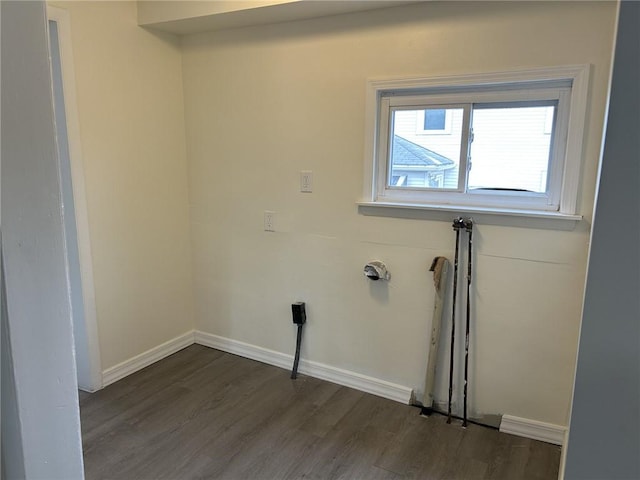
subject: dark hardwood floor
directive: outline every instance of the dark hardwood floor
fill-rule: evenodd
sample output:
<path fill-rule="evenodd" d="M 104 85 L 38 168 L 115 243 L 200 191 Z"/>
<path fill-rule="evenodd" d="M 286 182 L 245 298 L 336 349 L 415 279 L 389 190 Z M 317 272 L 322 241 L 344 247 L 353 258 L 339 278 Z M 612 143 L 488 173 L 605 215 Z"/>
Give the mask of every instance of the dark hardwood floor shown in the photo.
<path fill-rule="evenodd" d="M 288 371 L 198 345 L 193 345 L 94 394 L 81 393 L 80 402 L 86 479 L 334 479 L 387 479 L 408 478 L 431 479 L 557 479 L 560 451 L 557 446 L 505 434 L 477 425 L 462 430 L 459 421 L 447 426 L 444 416 L 419 417 L 419 409 L 300 374 L 297 380 L 290 380 Z"/>

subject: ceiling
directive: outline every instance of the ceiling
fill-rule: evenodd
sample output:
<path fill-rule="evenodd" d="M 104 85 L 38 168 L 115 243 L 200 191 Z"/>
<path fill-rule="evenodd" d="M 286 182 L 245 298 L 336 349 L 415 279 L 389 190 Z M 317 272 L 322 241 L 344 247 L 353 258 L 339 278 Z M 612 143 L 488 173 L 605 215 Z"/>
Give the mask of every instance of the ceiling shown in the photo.
<path fill-rule="evenodd" d="M 269 24 L 385 8 L 418 2 L 401 0 L 260 0 L 254 1 L 237 0 L 225 1 L 221 0 L 203 1 L 138 1 L 138 24 L 144 26 L 176 34 L 188 34 L 248 26 Z"/>

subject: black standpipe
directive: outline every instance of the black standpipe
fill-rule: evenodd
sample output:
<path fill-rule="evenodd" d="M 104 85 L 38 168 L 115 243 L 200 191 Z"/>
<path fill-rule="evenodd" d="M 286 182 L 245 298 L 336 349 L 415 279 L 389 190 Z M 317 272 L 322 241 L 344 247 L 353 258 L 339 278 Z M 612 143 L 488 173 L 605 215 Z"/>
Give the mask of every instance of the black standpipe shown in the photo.
<path fill-rule="evenodd" d="M 452 306 L 451 339 L 448 407 L 447 418 L 447 423 L 451 423 L 452 415 L 452 403 L 454 367 L 455 331 L 455 324 L 459 257 L 459 252 L 461 244 L 460 239 L 460 232 L 466 231 L 468 238 L 468 251 L 466 283 L 466 315 L 464 349 L 464 372 L 463 395 L 463 421 L 462 426 L 466 428 L 468 421 L 467 413 L 468 399 L 469 355 L 469 345 L 471 314 L 471 303 L 472 261 L 473 256 L 472 251 L 473 219 L 459 217 L 453 220 L 453 228 L 456 234 L 456 241 L 454 263 L 454 273 Z"/>
<path fill-rule="evenodd" d="M 303 326 L 306 321 L 305 302 L 297 302 L 292 305 L 292 309 L 293 323 L 297 325 L 297 333 L 296 348 L 294 362 L 292 371 L 290 379 L 296 379 L 299 361 L 301 344 L 302 336 L 302 330 Z"/>
<path fill-rule="evenodd" d="M 452 417 L 452 405 L 453 385 L 454 367 L 455 345 L 455 317 L 456 309 L 457 287 L 458 275 L 459 257 L 460 235 L 461 230 L 464 228 L 464 220 L 460 217 L 453 220 L 453 228 L 456 234 L 456 240 L 454 262 L 453 294 L 452 303 L 451 333 L 450 350 L 449 386 L 448 395 L 448 402 L 447 423 L 451 423 Z"/>
<path fill-rule="evenodd" d="M 464 377 L 463 398 L 464 403 L 463 414 L 463 427 L 467 427 L 467 402 L 468 380 L 469 348 L 470 324 L 471 311 L 470 300 L 470 293 L 472 278 L 472 244 L 473 222 L 471 218 L 464 219 L 464 226 L 468 234 L 468 243 L 467 280 L 466 303 L 466 316 L 465 339 Z"/>

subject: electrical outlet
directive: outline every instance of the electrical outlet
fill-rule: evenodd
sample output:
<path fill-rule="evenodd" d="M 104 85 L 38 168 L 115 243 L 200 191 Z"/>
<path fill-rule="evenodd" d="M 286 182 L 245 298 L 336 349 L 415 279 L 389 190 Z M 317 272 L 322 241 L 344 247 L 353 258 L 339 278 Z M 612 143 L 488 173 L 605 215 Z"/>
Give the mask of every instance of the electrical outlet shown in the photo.
<path fill-rule="evenodd" d="M 313 171 L 300 171 L 300 191 L 302 192 L 311 193 L 313 185 Z"/>
<path fill-rule="evenodd" d="M 264 231 L 268 231 L 272 232 L 275 231 L 275 213 L 277 212 L 269 211 L 264 211 Z"/>

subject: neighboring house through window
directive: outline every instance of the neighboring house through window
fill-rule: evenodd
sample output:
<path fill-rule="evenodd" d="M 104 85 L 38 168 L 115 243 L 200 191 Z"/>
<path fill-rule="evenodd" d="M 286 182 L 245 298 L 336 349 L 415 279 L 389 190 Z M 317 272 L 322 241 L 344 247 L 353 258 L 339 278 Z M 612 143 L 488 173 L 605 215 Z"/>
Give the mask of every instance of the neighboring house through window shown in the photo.
<path fill-rule="evenodd" d="M 391 173 L 392 179 L 391 184 L 395 187 L 417 187 L 442 188 L 445 183 L 445 176 L 450 173 L 455 166 L 455 162 L 446 157 L 397 135 L 394 135 L 391 154 L 393 160 Z"/>

